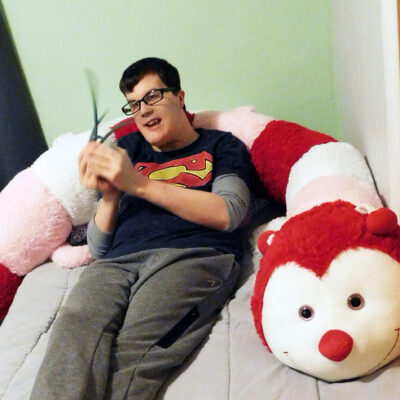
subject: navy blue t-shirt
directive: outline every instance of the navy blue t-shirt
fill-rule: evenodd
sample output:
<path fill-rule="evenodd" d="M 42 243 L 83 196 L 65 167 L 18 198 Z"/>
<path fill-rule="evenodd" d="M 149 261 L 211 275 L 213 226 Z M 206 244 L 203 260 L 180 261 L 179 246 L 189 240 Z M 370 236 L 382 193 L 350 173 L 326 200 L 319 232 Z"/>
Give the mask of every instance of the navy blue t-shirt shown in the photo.
<path fill-rule="evenodd" d="M 181 149 L 164 152 L 158 152 L 153 149 L 140 132 L 130 134 L 121 138 L 118 142 L 119 146 L 126 149 L 135 168 L 138 172 L 150 178 L 193 189 L 211 192 L 213 182 L 217 176 L 229 174 L 236 174 L 249 185 L 252 178 L 252 170 L 250 156 L 244 144 L 230 133 L 200 129 L 195 129 L 199 136 L 193 143 Z M 105 257 L 109 258 L 129 254 L 143 250 L 159 248 L 185 248 L 210 247 L 239 257 L 241 253 L 240 234 L 239 228 L 232 232 L 220 231 L 187 221 L 164 209 L 145 200 L 123 193 L 121 194 L 117 224 L 112 244 Z"/>

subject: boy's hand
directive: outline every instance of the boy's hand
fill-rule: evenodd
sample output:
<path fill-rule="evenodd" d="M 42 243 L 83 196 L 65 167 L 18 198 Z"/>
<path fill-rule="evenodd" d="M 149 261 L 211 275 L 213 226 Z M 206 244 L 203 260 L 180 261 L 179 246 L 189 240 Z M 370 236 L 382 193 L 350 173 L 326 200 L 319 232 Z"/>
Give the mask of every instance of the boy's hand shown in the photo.
<path fill-rule="evenodd" d="M 119 195 L 121 191 L 134 195 L 136 195 L 141 185 L 143 185 L 147 179 L 135 171 L 127 153 L 124 149 L 117 147 L 112 147 L 96 142 L 90 142 L 81 152 L 79 158 L 79 163 L 80 179 L 83 185 L 89 188 L 101 191 L 105 197 Z"/>
<path fill-rule="evenodd" d="M 79 155 L 79 175 L 80 181 L 85 188 L 92 189 L 102 192 L 103 196 L 110 197 L 119 196 L 119 190 L 113 185 L 108 181 L 102 177 L 97 173 L 97 165 L 96 159 L 99 152 L 99 148 L 100 144 L 96 142 L 90 142 L 81 152 Z"/>

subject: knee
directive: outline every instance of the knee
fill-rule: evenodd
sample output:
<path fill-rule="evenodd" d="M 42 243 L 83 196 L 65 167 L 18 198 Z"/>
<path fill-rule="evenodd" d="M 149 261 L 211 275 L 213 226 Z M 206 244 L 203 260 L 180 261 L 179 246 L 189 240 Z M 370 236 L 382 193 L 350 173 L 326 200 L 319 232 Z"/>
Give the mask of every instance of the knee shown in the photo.
<path fill-rule="evenodd" d="M 90 320 L 88 311 L 83 307 L 76 306 L 70 305 L 66 305 L 61 308 L 59 316 L 57 318 L 57 323 L 70 328 L 75 329 L 79 329 L 88 324 Z"/>

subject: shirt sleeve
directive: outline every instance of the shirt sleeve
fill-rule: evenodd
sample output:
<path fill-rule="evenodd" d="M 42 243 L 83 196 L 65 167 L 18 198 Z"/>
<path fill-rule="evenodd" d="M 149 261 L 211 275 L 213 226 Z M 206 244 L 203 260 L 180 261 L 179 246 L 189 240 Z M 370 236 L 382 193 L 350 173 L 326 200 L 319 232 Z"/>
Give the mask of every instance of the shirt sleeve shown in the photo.
<path fill-rule="evenodd" d="M 87 240 L 90 252 L 95 259 L 103 258 L 108 251 L 111 246 L 114 234 L 113 232 L 109 233 L 102 232 L 97 226 L 94 221 L 94 216 L 90 221 L 88 225 L 87 236 Z"/>
<path fill-rule="evenodd" d="M 240 226 L 240 225 L 246 216 L 249 208 L 250 198 L 250 192 L 248 187 L 244 180 L 234 174 L 225 174 L 227 175 L 222 175 L 216 178 L 212 186 L 212 192 L 222 196 L 227 207 L 229 218 L 229 224 L 225 231 L 231 232 Z"/>
<path fill-rule="evenodd" d="M 216 178 L 223 175 L 230 174 L 235 174 L 244 181 L 251 190 L 254 178 L 254 170 L 251 161 L 250 154 L 242 141 L 228 132 L 224 132 L 224 135 L 221 135 L 214 152 L 214 177 Z"/>

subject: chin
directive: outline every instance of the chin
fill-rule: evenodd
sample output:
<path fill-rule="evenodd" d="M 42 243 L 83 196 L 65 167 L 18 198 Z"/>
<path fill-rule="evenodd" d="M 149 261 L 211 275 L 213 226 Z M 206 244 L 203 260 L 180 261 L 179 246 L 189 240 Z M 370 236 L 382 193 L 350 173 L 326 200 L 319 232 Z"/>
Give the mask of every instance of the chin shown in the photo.
<path fill-rule="evenodd" d="M 152 145 L 157 147 L 165 145 L 167 141 L 166 139 L 166 135 L 164 132 L 154 131 L 150 131 L 150 133 L 147 129 L 146 131 L 142 133 L 148 143 Z"/>

